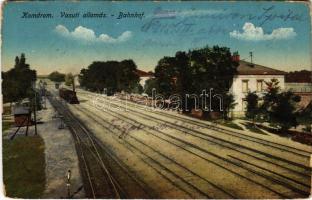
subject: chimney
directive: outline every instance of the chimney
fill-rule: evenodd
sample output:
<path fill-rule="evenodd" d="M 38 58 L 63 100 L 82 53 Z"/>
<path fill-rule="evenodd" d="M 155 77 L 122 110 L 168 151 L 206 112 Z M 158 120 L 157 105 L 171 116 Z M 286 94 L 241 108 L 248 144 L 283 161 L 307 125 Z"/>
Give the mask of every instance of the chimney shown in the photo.
<path fill-rule="evenodd" d="M 233 61 L 238 62 L 240 61 L 240 56 L 237 51 L 233 53 L 232 58 Z"/>

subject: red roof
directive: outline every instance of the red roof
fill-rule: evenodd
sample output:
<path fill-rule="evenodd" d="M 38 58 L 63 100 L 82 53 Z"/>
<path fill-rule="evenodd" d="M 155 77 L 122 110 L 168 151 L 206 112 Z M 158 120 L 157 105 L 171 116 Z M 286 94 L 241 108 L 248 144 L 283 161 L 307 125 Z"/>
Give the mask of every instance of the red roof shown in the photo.
<path fill-rule="evenodd" d="M 147 72 L 137 69 L 136 72 L 139 77 L 150 77 L 154 76 L 153 72 Z"/>

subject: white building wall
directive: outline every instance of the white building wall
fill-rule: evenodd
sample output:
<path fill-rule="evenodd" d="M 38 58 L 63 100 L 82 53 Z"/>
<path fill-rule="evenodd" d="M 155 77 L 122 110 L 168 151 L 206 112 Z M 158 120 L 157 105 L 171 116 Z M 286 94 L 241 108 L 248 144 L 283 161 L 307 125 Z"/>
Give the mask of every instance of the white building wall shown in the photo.
<path fill-rule="evenodd" d="M 145 77 L 140 77 L 140 79 L 139 84 L 144 88 L 146 80 L 153 78 L 154 77 L 147 76 Z"/>
<path fill-rule="evenodd" d="M 235 75 L 233 79 L 233 83 L 230 92 L 234 95 L 235 103 L 237 103 L 235 107 L 232 111 L 232 115 L 235 116 L 244 116 L 245 111 L 244 113 L 243 99 L 246 97 L 247 93 L 243 92 L 243 82 L 244 80 L 248 80 L 248 88 L 250 92 L 252 92 L 256 91 L 259 96 L 263 96 L 263 92 L 257 92 L 257 82 L 258 80 L 262 80 L 268 82 L 272 80 L 270 79 L 277 79 L 282 90 L 285 88 L 284 75 Z M 266 85 L 263 81 L 263 90 L 267 89 L 266 88 Z"/>

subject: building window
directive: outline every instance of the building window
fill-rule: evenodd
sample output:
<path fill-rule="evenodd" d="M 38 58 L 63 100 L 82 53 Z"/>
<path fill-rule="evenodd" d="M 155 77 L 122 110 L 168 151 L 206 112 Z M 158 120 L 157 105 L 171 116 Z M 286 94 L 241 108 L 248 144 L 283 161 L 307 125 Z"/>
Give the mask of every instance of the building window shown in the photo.
<path fill-rule="evenodd" d="M 248 84 L 248 80 L 242 80 L 242 91 L 243 93 L 247 93 L 249 91 Z"/>
<path fill-rule="evenodd" d="M 257 80 L 257 92 L 262 92 L 263 90 L 263 80 Z"/>
<path fill-rule="evenodd" d="M 244 99 L 242 99 L 242 107 L 243 111 L 246 111 L 247 109 L 247 101 Z"/>

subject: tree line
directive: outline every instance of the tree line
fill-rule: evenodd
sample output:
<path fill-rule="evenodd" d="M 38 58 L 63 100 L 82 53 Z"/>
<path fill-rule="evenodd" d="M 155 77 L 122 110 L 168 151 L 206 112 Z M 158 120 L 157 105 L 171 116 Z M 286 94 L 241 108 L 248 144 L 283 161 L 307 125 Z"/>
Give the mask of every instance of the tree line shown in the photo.
<path fill-rule="evenodd" d="M 185 94 L 193 94 L 200 95 L 205 88 L 207 91 L 212 87 L 215 94 L 220 94 L 223 98 L 223 111 L 218 111 L 226 117 L 229 111 L 234 105 L 234 98 L 229 92 L 234 75 L 238 66 L 238 62 L 232 60 L 232 54 L 229 48 L 216 46 L 211 47 L 207 47 L 191 50 L 187 52 L 179 51 L 172 57 L 166 56 L 159 60 L 155 70 L 155 79 L 150 79 L 146 82 L 145 93 L 151 95 L 153 89 L 156 89 L 158 93 L 163 95 L 167 98 L 173 94 L 181 95 L 182 105 L 186 104 L 188 106 L 180 108 L 185 112 L 189 112 L 196 106 L 194 101 L 186 101 Z M 124 60 L 120 62 L 112 61 L 94 62 L 86 68 L 81 70 L 79 76 L 80 86 L 92 91 L 101 92 L 106 88 L 109 94 L 123 91 L 131 93 L 142 93 L 143 89 L 139 83 L 139 77 L 136 72 L 137 67 L 133 60 Z M 214 101 L 211 106 L 216 110 L 220 106 L 218 102 Z M 202 102 L 198 102 L 198 106 L 202 106 Z M 205 115 L 210 112 L 204 112 Z"/>
<path fill-rule="evenodd" d="M 87 67 L 80 71 L 79 78 L 80 86 L 89 90 L 97 92 L 103 92 L 106 88 L 108 94 L 112 94 L 123 91 L 131 93 L 141 93 L 143 90 L 142 86 L 139 83 L 139 77 L 136 72 L 137 67 L 134 61 L 130 59 L 131 60 L 115 61 L 98 61 L 94 62 Z"/>
<path fill-rule="evenodd" d="M 15 58 L 15 62 L 14 67 L 9 70 L 6 72 L 2 72 L 2 86 L 3 102 L 5 103 L 10 102 L 10 103 L 14 102 L 18 102 L 28 97 L 31 103 L 31 105 L 34 100 L 34 90 L 32 87 L 35 82 L 37 79 L 37 75 L 36 70 L 34 70 L 30 69 L 30 65 L 26 63 L 26 58 L 24 53 L 22 53 L 20 57 L 16 56 Z M 41 105 L 37 103 L 37 109 L 41 109 Z M 39 95 L 37 95 L 37 102 L 40 102 Z"/>
<path fill-rule="evenodd" d="M 186 94 L 193 94 L 200 96 L 203 90 L 209 91 L 212 87 L 214 93 L 223 96 L 223 107 L 222 111 L 216 109 L 220 106 L 218 101 L 212 101 L 212 107 L 215 112 L 219 112 L 226 119 L 231 109 L 235 106 L 233 95 L 228 92 L 232 85 L 233 77 L 237 72 L 238 61 L 233 59 L 230 49 L 226 47 L 213 46 L 213 47 L 206 46 L 202 48 L 190 50 L 186 52 L 182 51 L 176 52 L 174 56 L 166 56 L 160 59 L 155 68 L 155 78 L 147 80 L 144 89 L 145 93 L 152 95 L 153 89 L 167 98 L 172 94 L 180 96 L 182 101 L 181 105 L 186 105 L 186 107 L 181 107 L 182 112 L 189 112 L 194 108 L 204 106 L 202 101 L 194 101 L 186 100 Z M 286 130 L 299 124 L 305 124 L 308 130 L 312 122 L 312 102 L 306 109 L 298 109 L 296 104 L 300 101 L 300 97 L 289 91 L 282 91 L 277 80 L 273 79 L 269 82 L 265 82 L 267 90 L 263 97 L 259 97 L 256 92 L 249 92 L 246 97 L 247 105 L 246 117 L 253 121 L 266 121 L 282 130 Z M 88 90 L 98 92 L 102 92 L 107 89 L 108 94 L 112 94 L 123 91 L 130 93 L 143 93 L 143 88 L 139 83 L 140 79 L 137 73 L 137 67 L 134 61 L 130 59 L 121 61 L 96 61 L 92 63 L 86 68 L 81 69 L 79 76 L 80 86 Z M 33 98 L 34 92 L 32 88 L 32 82 L 36 81 L 37 77 L 35 70 L 31 70 L 26 61 L 25 55 L 21 53 L 21 56 L 15 58 L 15 64 L 13 68 L 6 72 L 2 72 L 3 98 L 4 102 L 14 102 L 22 100 L 24 98 Z M 55 82 L 65 82 L 69 86 L 72 84 L 74 77 L 71 73 L 65 74 L 56 71 L 49 74 L 48 78 Z M 204 117 L 209 117 L 210 111 L 203 110 Z"/>
<path fill-rule="evenodd" d="M 71 73 L 66 73 L 68 74 L 61 73 L 57 71 L 55 71 L 53 72 L 48 75 L 48 79 L 54 82 L 59 83 L 64 82 L 66 86 L 72 86 L 74 79 L 74 75 Z"/>

